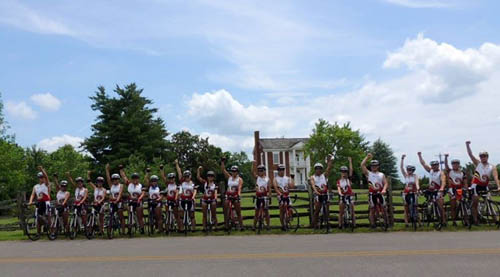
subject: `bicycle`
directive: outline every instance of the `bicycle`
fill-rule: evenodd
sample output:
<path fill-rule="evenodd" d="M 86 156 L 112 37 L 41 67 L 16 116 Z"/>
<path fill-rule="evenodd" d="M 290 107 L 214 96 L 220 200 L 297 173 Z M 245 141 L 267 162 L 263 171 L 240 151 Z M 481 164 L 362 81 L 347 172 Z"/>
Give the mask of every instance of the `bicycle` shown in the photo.
<path fill-rule="evenodd" d="M 352 200 L 351 195 L 339 195 L 339 201 L 342 201 L 344 205 L 344 211 L 343 216 L 340 220 L 344 221 L 343 222 L 343 228 L 348 228 L 353 232 L 355 228 L 355 226 L 354 205 L 352 204 Z M 355 192 L 354 196 L 355 202 L 357 199 L 357 195 Z"/>
<path fill-rule="evenodd" d="M 153 236 L 158 225 L 158 220 L 157 220 L 155 211 L 158 204 L 159 203 L 155 200 L 149 200 L 148 203 L 148 215 L 147 219 L 148 221 L 146 225 L 148 226 L 148 236 Z M 160 215 L 163 216 L 163 213 Z"/>
<path fill-rule="evenodd" d="M 54 212 L 53 217 L 51 221 L 51 224 L 48 235 L 49 240 L 55 240 L 58 236 L 59 234 L 64 233 L 65 226 L 64 225 L 63 215 L 64 211 L 64 207 L 59 206 L 54 208 Z"/>
<path fill-rule="evenodd" d="M 35 209 L 34 214 L 26 218 L 25 227 L 24 225 L 25 230 L 25 234 L 27 235 L 30 240 L 35 241 L 39 239 L 40 239 L 42 233 L 50 233 L 49 231 L 48 220 L 46 215 L 40 215 L 39 212 L 39 202 L 35 203 L 37 204 L 31 204 L 35 206 Z M 31 206 L 30 205 L 30 204 L 26 204 L 25 203 L 25 207 Z M 42 221 L 42 225 L 40 227 L 40 221 Z"/>
<path fill-rule="evenodd" d="M 188 230 L 188 228 L 192 228 L 192 223 L 190 215 L 190 211 L 188 209 L 188 205 L 189 201 L 193 201 L 192 206 L 193 204 L 194 206 L 194 201 L 190 200 L 185 200 L 183 204 L 183 219 L 184 235 L 187 236 Z"/>
<path fill-rule="evenodd" d="M 284 202 L 285 207 L 285 211 L 283 220 L 285 224 L 284 225 L 285 231 L 292 230 L 295 232 L 298 230 L 300 223 L 300 218 L 298 212 L 295 208 L 291 206 L 289 202 L 285 203 Z M 290 203 L 295 203 L 297 200 L 298 196 L 294 194 L 294 197 L 290 198 L 289 196 L 289 200 L 293 202 Z"/>
<path fill-rule="evenodd" d="M 138 219 L 136 211 L 138 203 L 137 202 L 133 200 L 129 200 L 128 205 L 128 235 L 130 238 L 134 236 L 138 229 Z"/>
<path fill-rule="evenodd" d="M 169 207 L 168 212 L 166 215 L 165 225 L 165 231 L 167 234 L 168 235 L 173 232 L 176 232 L 177 228 L 176 215 L 175 217 L 174 210 L 175 205 L 176 207 L 175 201 L 167 200 L 166 204 Z"/>
<path fill-rule="evenodd" d="M 118 231 L 118 234 L 121 235 L 121 220 L 116 210 L 115 212 L 115 206 L 118 204 L 114 205 L 110 203 L 109 208 L 109 212 L 107 220 L 104 222 L 108 222 L 106 226 L 107 234 L 108 239 L 113 239 L 114 235 L 115 232 Z"/>
<path fill-rule="evenodd" d="M 69 238 L 73 241 L 85 226 L 83 226 L 82 213 L 81 215 L 82 210 L 84 207 L 80 205 L 81 206 L 74 205 L 74 210 L 72 216 L 71 214 L 70 227 L 70 231 Z"/>
<path fill-rule="evenodd" d="M 499 213 L 500 215 L 500 210 L 498 205 L 491 199 L 491 193 L 488 191 L 483 191 L 479 193 L 480 200 L 479 198 L 478 205 L 478 216 L 482 221 L 491 226 L 493 223 L 498 226 L 499 223 L 498 218 Z"/>
<path fill-rule="evenodd" d="M 384 232 L 388 230 L 389 225 L 387 208 L 385 204 L 384 196 L 383 196 L 380 191 L 375 193 L 369 193 L 369 197 L 373 199 L 374 194 L 375 195 L 377 199 L 374 204 L 373 211 L 374 209 L 373 219 L 373 223 L 375 226 L 379 226 Z"/>
<path fill-rule="evenodd" d="M 269 198 L 267 196 L 263 196 L 257 197 L 258 196 L 253 196 L 253 201 L 254 203 L 260 199 L 262 204 L 258 207 L 257 216 L 257 229 L 256 227 L 257 234 L 260 234 L 263 228 L 264 222 L 265 207 Z"/>
<path fill-rule="evenodd" d="M 216 229 L 215 222 L 213 222 L 212 213 L 212 209 L 211 209 L 213 201 L 208 201 L 207 204 L 206 224 L 206 231 L 208 232 L 212 232 L 214 228 L 214 225 Z M 215 203 L 214 203 L 216 206 L 216 201 L 218 200 L 214 199 Z M 202 203 L 202 201 L 200 198 L 200 203 Z"/>
<path fill-rule="evenodd" d="M 425 209 L 425 219 L 426 217 L 427 226 L 430 226 L 431 223 L 434 223 L 434 228 L 437 230 L 441 230 L 443 226 L 442 221 L 442 217 L 440 208 L 438 203 L 437 202 L 438 192 L 436 191 L 432 191 L 426 190 L 425 193 L 426 201 L 424 205 Z"/>
<path fill-rule="evenodd" d="M 413 231 L 416 231 L 418 226 L 418 198 L 419 194 L 418 192 L 416 193 L 412 191 L 411 191 L 407 193 L 406 197 L 410 198 L 409 199 L 408 208 L 408 214 L 409 218 L 408 218 L 411 224 Z M 403 200 L 406 201 L 406 199 Z"/>
<path fill-rule="evenodd" d="M 464 226 L 468 227 L 469 231 L 472 227 L 473 220 L 472 209 L 472 194 L 470 189 L 467 190 L 463 189 L 462 196 L 461 200 L 457 200 L 457 217 L 461 219 L 463 226 Z"/>
<path fill-rule="evenodd" d="M 99 232 L 99 213 L 96 208 L 98 208 L 94 205 L 92 205 L 91 210 L 87 218 L 87 223 L 85 235 L 86 235 L 87 239 L 93 239 L 95 236 L 96 232 Z"/>
<path fill-rule="evenodd" d="M 318 195 L 318 199 L 321 203 L 320 211 L 318 216 L 319 216 L 320 229 L 326 228 L 326 233 L 330 232 L 329 211 L 328 207 L 329 203 L 329 199 L 330 197 L 329 193 L 325 193 L 327 194 Z"/>
<path fill-rule="evenodd" d="M 239 220 L 235 209 L 234 208 L 234 201 L 238 201 L 240 199 L 236 196 L 237 197 L 231 196 L 227 196 L 229 201 L 228 202 L 227 218 L 228 222 L 227 233 L 230 234 L 232 229 L 238 230 L 237 229 Z M 238 226 L 241 227 L 243 226 Z"/>

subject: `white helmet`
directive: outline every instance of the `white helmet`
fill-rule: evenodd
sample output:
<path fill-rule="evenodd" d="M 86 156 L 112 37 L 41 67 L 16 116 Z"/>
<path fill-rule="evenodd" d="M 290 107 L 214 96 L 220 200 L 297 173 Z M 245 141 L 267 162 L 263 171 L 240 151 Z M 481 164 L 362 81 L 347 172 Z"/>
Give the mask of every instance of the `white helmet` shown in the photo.
<path fill-rule="evenodd" d="M 323 165 L 321 163 L 318 163 L 314 164 L 314 169 L 318 169 L 317 168 L 323 169 Z"/>

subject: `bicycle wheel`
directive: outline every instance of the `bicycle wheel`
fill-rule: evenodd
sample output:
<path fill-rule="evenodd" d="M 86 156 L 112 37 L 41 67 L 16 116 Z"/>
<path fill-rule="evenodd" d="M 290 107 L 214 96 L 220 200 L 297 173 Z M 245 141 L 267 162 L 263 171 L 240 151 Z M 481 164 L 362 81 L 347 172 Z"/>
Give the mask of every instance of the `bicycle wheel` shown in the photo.
<path fill-rule="evenodd" d="M 128 234 L 129 238 L 132 238 L 136 230 L 135 230 L 134 213 L 129 211 L 128 220 Z"/>
<path fill-rule="evenodd" d="M 382 228 L 385 233 L 388 229 L 389 224 L 388 220 L 388 216 L 387 209 L 384 207 L 382 207 Z"/>
<path fill-rule="evenodd" d="M 188 229 L 192 226 L 188 226 L 190 225 L 189 222 L 189 212 L 186 207 L 184 210 L 184 221 L 183 219 L 184 227 L 184 236 L 187 236 L 188 233 Z"/>
<path fill-rule="evenodd" d="M 351 232 L 354 232 L 355 226 L 354 208 L 354 207 L 351 203 L 349 206 L 349 220 L 350 228 Z"/>
<path fill-rule="evenodd" d="M 326 230 L 327 235 L 330 231 L 329 216 L 327 206 L 327 204 L 324 204 L 323 215 L 323 220 L 326 226 L 325 225 L 326 229 Z"/>
<path fill-rule="evenodd" d="M 491 219 L 492 223 L 498 225 L 499 221 L 499 219 L 498 217 L 500 213 L 499 206 L 494 202 L 490 200 L 488 200 L 489 208 L 489 216 Z"/>
<path fill-rule="evenodd" d="M 436 219 L 435 224 L 434 226 L 437 231 L 441 230 L 443 226 L 442 223 L 442 216 L 439 208 L 437 204 L 436 203 L 432 206 L 434 207 L 434 211 L 436 216 L 435 221 Z"/>
<path fill-rule="evenodd" d="M 288 216 L 288 229 L 294 231 L 295 233 L 298 229 L 300 225 L 300 218 L 297 210 L 293 207 L 289 207 L 288 210 L 289 215 Z"/>
<path fill-rule="evenodd" d="M 77 237 L 79 229 L 79 219 L 77 215 L 73 215 L 70 222 L 70 232 L 69 236 L 71 240 L 73 240 Z"/>
<path fill-rule="evenodd" d="M 51 240 L 51 241 L 56 239 L 58 235 L 59 231 L 59 218 L 58 216 L 54 216 L 51 221 L 51 225 L 47 233 L 48 239 Z"/>
<path fill-rule="evenodd" d="M 33 241 L 35 241 L 39 239 L 40 238 L 40 234 L 37 229 L 38 224 L 37 219 L 34 215 L 32 215 L 26 219 L 25 226 L 25 232 L 29 239 Z"/>
<path fill-rule="evenodd" d="M 107 238 L 109 239 L 113 239 L 114 235 L 114 228 L 115 224 L 114 219 L 114 213 L 109 215 L 107 229 Z"/>
<path fill-rule="evenodd" d="M 147 230 L 148 236 L 152 236 L 154 233 L 155 224 L 154 215 L 151 210 L 152 209 L 148 209 L 148 211 L 147 224 L 144 224 L 148 227 Z"/>
<path fill-rule="evenodd" d="M 95 215 L 91 213 L 88 217 L 87 220 L 87 224 L 85 232 L 85 236 L 90 240 L 94 238 L 95 236 L 96 219 Z"/>

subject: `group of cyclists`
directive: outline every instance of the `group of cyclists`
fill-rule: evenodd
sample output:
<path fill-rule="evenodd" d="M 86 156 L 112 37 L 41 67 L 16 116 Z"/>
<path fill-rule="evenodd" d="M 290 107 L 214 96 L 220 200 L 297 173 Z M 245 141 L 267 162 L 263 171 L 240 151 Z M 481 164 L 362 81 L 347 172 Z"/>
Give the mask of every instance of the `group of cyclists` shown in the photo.
<path fill-rule="evenodd" d="M 98 212 L 99 232 L 104 233 L 105 210 L 116 210 L 120 231 L 125 234 L 126 226 L 124 211 L 126 206 L 136 213 L 139 231 L 144 234 L 144 199 L 147 199 L 150 212 L 154 215 L 156 228 L 161 232 L 164 228 L 163 209 L 174 216 L 178 231 L 183 232 L 185 220 L 181 220 L 183 213 L 189 216 L 191 229 L 195 231 L 195 202 L 198 190 L 201 185 L 202 191 L 201 204 L 203 215 L 202 229 L 206 232 L 208 220 L 217 227 L 216 209 L 219 192 L 214 171 L 208 171 L 203 175 L 203 167 L 198 167 L 196 174 L 197 186 L 193 180 L 192 172 L 188 170 L 183 171 L 175 159 L 176 172 L 165 173 L 163 166 L 160 166 L 160 176 L 154 175 L 147 168 L 142 185 L 139 173 L 133 173 L 129 177 L 121 165 L 118 173 L 111 174 L 109 163 L 105 167 L 106 178 L 99 176 L 92 182 L 90 170 L 85 181 L 81 176 L 74 179 L 67 171 L 67 180 L 59 181 L 57 175 L 53 176 L 56 189 L 56 207 L 51 207 L 51 187 L 48 173 L 40 166 L 38 176 L 39 182 L 34 186 L 28 205 L 36 204 L 38 213 L 47 215 L 50 227 L 50 213 L 55 209 L 62 215 L 64 230 L 69 233 L 69 203 L 71 196 L 68 190 L 68 184 L 75 186 L 73 204 L 76 210 L 81 216 L 83 226 L 86 226 L 87 202 Z M 457 215 L 457 200 L 463 197 L 464 191 L 470 191 L 473 203 L 472 207 L 474 224 L 478 223 L 478 200 L 481 193 L 488 191 L 488 185 L 491 179 L 499 186 L 498 174 L 495 166 L 488 162 L 489 155 L 486 151 L 479 152 L 479 159 L 473 155 L 469 140 L 466 144 L 468 154 L 476 168 L 470 185 L 458 159 L 451 159 L 451 168 L 448 163 L 448 155 L 445 155 L 445 170 L 441 170 L 439 161 L 431 161 L 429 166 L 423 158 L 421 152 L 418 152 L 420 163 L 429 174 L 430 183 L 426 193 L 436 201 L 444 216 L 444 198 L 447 193 L 450 199 L 451 215 L 454 225 Z M 275 192 L 280 209 L 280 220 L 283 230 L 286 226 L 285 218 L 290 201 L 290 190 L 295 188 L 294 174 L 287 177 L 285 165 L 277 165 L 277 175 L 273 178 L 268 178 L 265 165 L 258 165 L 254 161 L 252 169 L 256 184 L 254 230 L 259 217 L 263 217 L 267 228 L 270 228 L 270 220 L 269 207 Z M 384 207 L 388 183 L 385 174 L 379 171 L 380 163 L 369 153 L 361 163 L 361 169 L 368 182 L 369 194 L 369 225 L 374 226 L 378 212 L 377 207 Z M 228 212 L 233 210 L 239 227 L 243 230 L 243 224 L 240 201 L 243 183 L 238 166 L 234 165 L 227 169 L 223 158 L 219 164 L 226 180 L 226 190 L 223 198 L 225 229 L 230 228 L 229 224 L 233 215 Z M 334 158 L 332 154 L 327 156 L 326 171 L 322 163 L 314 163 L 314 172 L 308 180 L 314 194 L 314 211 L 311 224 L 311 228 L 319 228 L 320 210 L 325 209 L 328 216 L 329 205 L 322 205 L 330 200 L 331 190 L 327 185 Z M 340 166 L 340 177 L 336 183 L 339 200 L 339 218 L 343 218 L 347 206 L 354 207 L 354 194 L 352 186 L 353 167 L 352 159 L 348 157 L 348 165 Z M 406 155 L 402 155 L 400 167 L 404 179 L 405 223 L 408 224 L 409 212 L 409 203 L 415 202 L 420 191 L 419 179 L 414 165 L 404 165 Z M 89 201 L 89 190 L 85 184 L 93 188 L 93 200 Z M 343 228 L 344 220 L 338 220 L 339 228 Z M 165 185 L 164 189 L 160 189 L 160 177 Z M 355 226 L 354 210 L 352 207 L 352 222 Z M 440 220 L 446 223 L 446 219 L 443 215 Z M 109 187 L 108 191 L 104 186 L 105 182 Z"/>

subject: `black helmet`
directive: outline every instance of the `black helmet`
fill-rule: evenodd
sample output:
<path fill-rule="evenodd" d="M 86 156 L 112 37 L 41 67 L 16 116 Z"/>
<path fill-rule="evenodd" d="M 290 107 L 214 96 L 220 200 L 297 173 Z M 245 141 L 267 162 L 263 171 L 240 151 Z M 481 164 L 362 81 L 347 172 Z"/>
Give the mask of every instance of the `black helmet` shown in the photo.
<path fill-rule="evenodd" d="M 139 179 L 139 174 L 137 173 L 133 173 L 131 176 L 132 179 Z"/>

